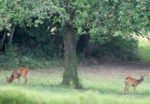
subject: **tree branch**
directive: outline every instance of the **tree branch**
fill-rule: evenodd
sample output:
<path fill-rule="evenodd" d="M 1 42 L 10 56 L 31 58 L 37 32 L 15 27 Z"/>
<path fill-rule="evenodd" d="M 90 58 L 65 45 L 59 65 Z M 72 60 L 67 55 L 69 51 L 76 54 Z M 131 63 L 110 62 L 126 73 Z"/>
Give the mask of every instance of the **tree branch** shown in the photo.
<path fill-rule="evenodd" d="M 142 36 L 142 38 L 146 37 L 149 41 L 150 39 L 150 37 L 147 35 L 145 35 L 136 30 L 133 31 L 135 32 L 137 36 Z"/>

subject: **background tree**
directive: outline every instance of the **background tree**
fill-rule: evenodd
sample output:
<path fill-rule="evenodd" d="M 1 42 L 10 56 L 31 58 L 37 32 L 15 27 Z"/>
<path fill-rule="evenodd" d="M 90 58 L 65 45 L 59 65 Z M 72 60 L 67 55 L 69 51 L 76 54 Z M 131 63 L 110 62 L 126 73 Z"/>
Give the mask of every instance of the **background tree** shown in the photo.
<path fill-rule="evenodd" d="M 102 1 L 97 0 L 95 1 L 91 1 L 91 3 L 92 7 L 90 12 L 92 17 L 91 16 L 92 27 L 91 32 L 93 36 L 96 40 L 100 39 L 101 43 L 104 40 L 109 39 L 110 41 L 111 37 L 114 37 L 120 35 L 123 37 L 132 37 L 134 32 L 138 34 L 136 35 L 141 35 L 137 33 L 137 31 L 145 33 L 145 36 L 148 35 L 148 28 L 150 28 L 149 23 L 149 19 L 148 15 L 150 15 L 147 10 L 147 4 L 149 4 L 150 3 L 146 0 L 142 1 L 143 0 L 137 0 L 139 1 L 134 0 L 134 2 L 129 0 L 122 1 L 120 0 L 100 0 Z"/>
<path fill-rule="evenodd" d="M 125 38 L 127 38 L 132 37 L 134 32 L 136 32 L 136 34 L 141 35 L 136 31 L 144 31 L 148 33 L 149 23 L 149 19 L 148 12 L 143 12 L 146 10 L 147 6 L 145 6 L 149 3 L 147 0 L 143 1 L 139 0 L 140 1 L 133 1 L 135 2 L 128 0 L 124 1 L 118 0 L 93 0 L 95 1 L 87 0 L 75 0 L 77 1 L 71 0 L 64 0 L 58 3 L 60 7 L 64 9 L 64 15 L 65 19 L 63 21 L 62 26 L 64 29 L 64 37 L 65 57 L 65 70 L 63 78 L 63 84 L 68 85 L 72 82 L 74 83 L 76 87 L 80 86 L 77 72 L 76 57 L 76 38 L 77 34 L 81 35 L 87 33 L 85 32 L 89 32 L 90 35 L 93 40 L 102 43 L 104 43 L 113 39 L 113 37 L 120 36 L 120 35 Z M 85 31 L 88 29 L 90 31 Z"/>
<path fill-rule="evenodd" d="M 63 33 L 64 35 L 63 40 L 64 38 L 64 49 L 65 65 L 65 71 L 63 75 L 63 80 L 62 84 L 67 85 L 67 86 L 72 84 L 71 83 L 77 88 L 81 88 L 81 87 L 78 76 L 77 67 L 76 50 L 76 41 L 78 28 L 76 24 L 76 20 L 80 19 L 77 17 L 80 15 L 85 11 L 81 9 L 84 9 L 84 1 L 82 0 L 75 0 L 77 1 L 71 0 L 64 0 L 56 3 L 60 5 L 58 6 L 64 9 L 64 13 L 60 15 L 64 15 L 64 17 L 62 19 L 62 27 L 64 31 Z"/>
<path fill-rule="evenodd" d="M 56 11 L 55 6 L 50 2 L 52 1 L 46 0 L 47 1 L 39 0 L 6 0 L 1 0 L 0 3 L 0 30 L 3 31 L 4 31 L 3 40 L 4 40 L 6 33 L 10 33 L 8 35 L 8 43 L 6 44 L 10 45 L 12 44 L 14 32 L 17 25 L 18 26 L 22 27 L 25 26 L 33 26 L 33 24 L 36 28 L 38 25 L 38 24 L 42 24 L 45 19 L 51 17 L 52 13 Z M 1 45 L 2 47 L 4 43 L 3 42 L 5 41 L 2 41 Z"/>

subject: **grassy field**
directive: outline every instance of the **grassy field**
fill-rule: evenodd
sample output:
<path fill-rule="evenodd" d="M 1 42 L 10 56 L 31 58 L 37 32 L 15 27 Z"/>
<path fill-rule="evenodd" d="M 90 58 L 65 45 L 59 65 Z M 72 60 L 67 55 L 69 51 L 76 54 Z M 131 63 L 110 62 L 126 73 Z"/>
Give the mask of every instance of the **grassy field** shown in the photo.
<path fill-rule="evenodd" d="M 133 75 L 137 78 L 138 78 L 140 73 L 145 73 L 150 73 L 150 71 L 146 69 L 141 72 L 140 68 L 136 70 L 136 74 L 134 71 L 130 70 L 132 68 L 128 67 L 117 66 L 99 65 L 101 66 L 84 67 L 80 67 L 80 72 L 79 70 L 81 82 L 84 88 L 85 89 L 78 90 L 74 89 L 71 87 L 69 88 L 59 85 L 62 79 L 62 75 L 63 71 L 62 68 L 51 69 L 46 71 L 47 70 L 34 70 L 30 71 L 29 77 L 29 81 L 27 85 L 22 84 L 24 83 L 23 78 L 19 84 L 17 80 L 11 84 L 7 84 L 5 78 L 7 76 L 10 74 L 10 71 L 0 71 L 0 85 L 1 83 L 0 90 L 0 104 L 150 104 L 150 99 L 149 101 L 150 93 L 150 79 L 148 74 L 147 75 L 145 81 L 139 85 L 136 92 L 134 93 L 132 89 L 133 88 L 131 88 L 129 93 L 125 93 L 123 92 L 124 86 L 124 77 L 128 75 Z"/>

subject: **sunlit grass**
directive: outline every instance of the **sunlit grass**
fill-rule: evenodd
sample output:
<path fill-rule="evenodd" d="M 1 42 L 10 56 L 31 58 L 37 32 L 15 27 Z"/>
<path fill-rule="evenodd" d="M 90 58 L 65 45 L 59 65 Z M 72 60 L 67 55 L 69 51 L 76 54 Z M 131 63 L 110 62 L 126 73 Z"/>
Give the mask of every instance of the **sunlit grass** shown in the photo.
<path fill-rule="evenodd" d="M 150 41 L 144 38 L 139 38 L 139 45 L 138 54 L 141 60 L 148 62 L 147 61 L 149 62 L 150 60 Z"/>
<path fill-rule="evenodd" d="M 5 88 L 1 88 L 0 91 L 1 91 L 0 96 L 0 101 L 2 102 L 6 102 L 2 104 L 148 104 L 150 103 L 149 98 L 149 96 L 144 96 L 133 94 L 119 94 L 121 95 L 113 94 L 101 94 L 97 91 L 94 91 L 78 92 L 79 93 L 72 91 L 72 93 L 61 93 L 63 94 L 57 93 L 48 93 L 50 94 L 45 93 L 37 92 L 29 90 L 27 90 L 23 88 L 19 89 L 21 88 L 16 87 L 10 88 L 12 87 L 7 87 Z"/>
<path fill-rule="evenodd" d="M 53 71 L 55 72 L 49 71 L 32 71 L 29 76 L 29 81 L 27 85 L 24 85 L 24 81 L 22 78 L 20 83 L 18 83 L 16 79 L 12 84 L 7 84 L 5 80 L 5 76 L 9 75 L 11 73 L 8 71 L 1 71 L 0 80 L 1 85 L 0 90 L 0 104 L 150 104 L 150 99 L 149 101 L 150 93 L 150 87 L 149 89 L 150 83 L 150 79 L 147 77 L 144 82 L 143 82 L 137 87 L 137 91 L 134 93 L 132 88 L 131 87 L 129 93 L 125 93 L 123 92 L 124 86 L 124 79 L 120 78 L 110 79 L 109 77 L 108 79 L 100 76 L 92 76 L 88 75 L 84 72 L 80 73 L 80 77 L 82 85 L 83 85 L 84 89 L 79 89 L 81 90 L 73 89 L 71 86 L 70 88 L 60 85 L 60 83 L 62 79 L 62 70 L 58 71 Z"/>

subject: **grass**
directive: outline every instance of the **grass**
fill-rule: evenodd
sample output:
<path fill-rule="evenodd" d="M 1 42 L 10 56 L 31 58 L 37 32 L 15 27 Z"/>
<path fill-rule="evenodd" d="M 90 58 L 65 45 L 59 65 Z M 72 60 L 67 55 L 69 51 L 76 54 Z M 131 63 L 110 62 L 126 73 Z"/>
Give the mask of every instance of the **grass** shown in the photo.
<path fill-rule="evenodd" d="M 150 99 L 149 101 L 150 93 L 150 88 L 149 90 L 150 83 L 150 79 L 146 79 L 139 87 L 138 85 L 137 91 L 135 94 L 132 89 L 131 89 L 129 93 L 124 93 L 123 91 L 124 83 L 123 78 L 119 78 L 115 79 L 114 78 L 110 79 L 105 78 L 105 77 L 89 75 L 86 71 L 84 71 L 80 73 L 80 77 L 82 85 L 84 85 L 84 89 L 78 90 L 74 89 L 71 87 L 67 87 L 59 85 L 60 81 L 61 82 L 62 70 L 57 69 L 59 70 L 55 70 L 42 71 L 44 70 L 31 71 L 30 75 L 29 76 L 29 81 L 27 85 L 23 85 L 23 78 L 19 84 L 16 79 L 12 84 L 7 84 L 5 80 L 5 76 L 9 75 L 11 73 L 8 71 L 1 71 L 0 80 L 1 85 L 0 90 L 0 104 L 150 104 Z"/>
<path fill-rule="evenodd" d="M 139 45 L 138 54 L 141 60 L 143 61 L 150 62 L 150 41 L 144 38 L 139 38 Z"/>

